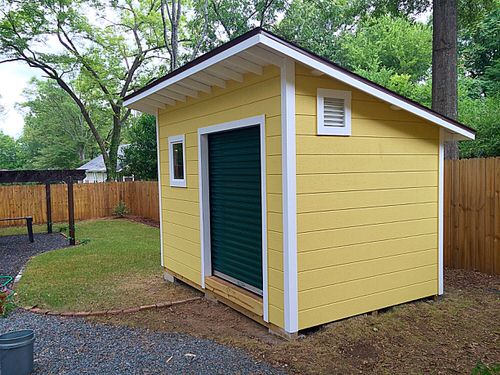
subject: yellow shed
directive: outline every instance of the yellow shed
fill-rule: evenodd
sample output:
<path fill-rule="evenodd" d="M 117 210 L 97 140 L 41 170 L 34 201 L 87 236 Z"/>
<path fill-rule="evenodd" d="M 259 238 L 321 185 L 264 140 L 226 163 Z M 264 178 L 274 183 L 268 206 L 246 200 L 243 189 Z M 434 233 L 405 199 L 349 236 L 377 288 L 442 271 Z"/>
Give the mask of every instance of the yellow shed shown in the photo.
<path fill-rule="evenodd" d="M 125 106 L 157 116 L 157 129 L 161 222 L 161 259 L 168 280 L 179 279 L 205 292 L 277 331 L 292 335 L 306 328 L 418 299 L 443 294 L 443 145 L 446 140 L 475 139 L 473 130 L 338 66 L 261 29 L 254 29 L 159 79 L 125 98 Z"/>

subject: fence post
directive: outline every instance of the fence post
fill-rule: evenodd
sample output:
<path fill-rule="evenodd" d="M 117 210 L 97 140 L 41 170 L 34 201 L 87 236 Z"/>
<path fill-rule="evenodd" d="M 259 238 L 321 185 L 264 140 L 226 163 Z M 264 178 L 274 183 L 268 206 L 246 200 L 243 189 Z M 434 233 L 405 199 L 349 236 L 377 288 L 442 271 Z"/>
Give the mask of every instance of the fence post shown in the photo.
<path fill-rule="evenodd" d="M 72 180 L 71 176 L 67 182 L 68 194 L 68 209 L 69 231 L 69 237 L 70 245 L 75 245 L 76 241 L 75 240 L 75 233 L 74 210 L 74 205 L 73 182 L 73 178 Z"/>
<path fill-rule="evenodd" d="M 51 187 L 50 183 L 45 184 L 46 190 L 46 205 L 47 225 L 47 233 L 52 233 L 52 216 L 51 197 Z"/>

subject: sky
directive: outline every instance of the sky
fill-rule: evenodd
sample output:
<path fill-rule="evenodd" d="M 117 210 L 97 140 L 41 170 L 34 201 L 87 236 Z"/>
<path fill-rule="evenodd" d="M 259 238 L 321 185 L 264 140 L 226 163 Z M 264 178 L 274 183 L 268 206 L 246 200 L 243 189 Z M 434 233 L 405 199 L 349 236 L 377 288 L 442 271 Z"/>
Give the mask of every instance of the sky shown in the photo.
<path fill-rule="evenodd" d="M 21 136 L 24 125 L 24 120 L 20 111 L 16 108 L 16 104 L 22 102 L 23 98 L 22 94 L 24 89 L 28 87 L 29 80 L 35 76 L 39 78 L 42 77 L 42 73 L 38 69 L 29 67 L 21 62 L 9 62 L 11 63 L 0 64 L 0 99 L 3 106 L 7 109 L 7 113 L 5 117 L 0 119 L 0 131 L 15 138 Z M 53 52 L 60 48 L 55 41 L 50 38 L 45 43 L 49 50 Z M 421 22 L 427 22 L 431 13 L 431 9 L 417 16 L 417 20 Z M 115 17 L 109 9 L 106 14 L 108 19 L 112 19 Z M 89 19 L 95 19 L 93 16 Z M 88 11 L 89 15 L 92 14 Z"/>
<path fill-rule="evenodd" d="M 28 67 L 27 65 L 19 62 L 11 62 L 9 63 L 0 64 L 0 90 L 1 102 L 7 110 L 6 118 L 0 119 L 0 129 L 3 133 L 17 138 L 21 135 L 24 124 L 24 120 L 22 115 L 15 107 L 16 103 L 23 102 L 22 92 L 28 85 L 30 79 L 34 76 L 41 77 L 41 73 L 37 69 Z"/>

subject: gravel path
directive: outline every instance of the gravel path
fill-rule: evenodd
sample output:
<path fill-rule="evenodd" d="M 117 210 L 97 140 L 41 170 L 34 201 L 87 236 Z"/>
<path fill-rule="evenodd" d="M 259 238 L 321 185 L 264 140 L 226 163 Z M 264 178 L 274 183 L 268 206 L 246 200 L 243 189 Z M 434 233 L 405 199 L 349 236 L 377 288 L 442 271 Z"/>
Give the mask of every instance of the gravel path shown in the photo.
<path fill-rule="evenodd" d="M 0 275 L 16 276 L 29 258 L 37 254 L 56 249 L 62 248 L 68 246 L 68 240 L 60 234 L 56 233 L 50 234 L 34 234 L 34 243 L 30 243 L 26 235 L 0 236 Z"/>
<path fill-rule="evenodd" d="M 11 330 L 30 328 L 36 331 L 35 352 L 35 374 L 183 374 L 276 374 L 281 372 L 263 363 L 256 362 L 240 350 L 227 347 L 208 340 L 203 340 L 180 334 L 152 332 L 141 330 L 90 323 L 82 319 L 45 316 L 18 310 L 5 319 L 0 319 L 0 334 Z"/>

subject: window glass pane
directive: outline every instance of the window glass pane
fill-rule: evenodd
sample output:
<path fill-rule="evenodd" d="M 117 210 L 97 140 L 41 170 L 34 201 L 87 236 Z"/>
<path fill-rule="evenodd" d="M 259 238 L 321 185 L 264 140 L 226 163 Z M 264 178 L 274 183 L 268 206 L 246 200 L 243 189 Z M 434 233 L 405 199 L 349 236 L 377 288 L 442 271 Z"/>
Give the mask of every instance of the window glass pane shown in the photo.
<path fill-rule="evenodd" d="M 181 143 L 175 143 L 172 145 L 173 153 L 173 159 L 174 175 L 174 179 L 180 179 L 180 180 L 184 179 L 184 175 L 183 154 L 183 144 Z"/>

